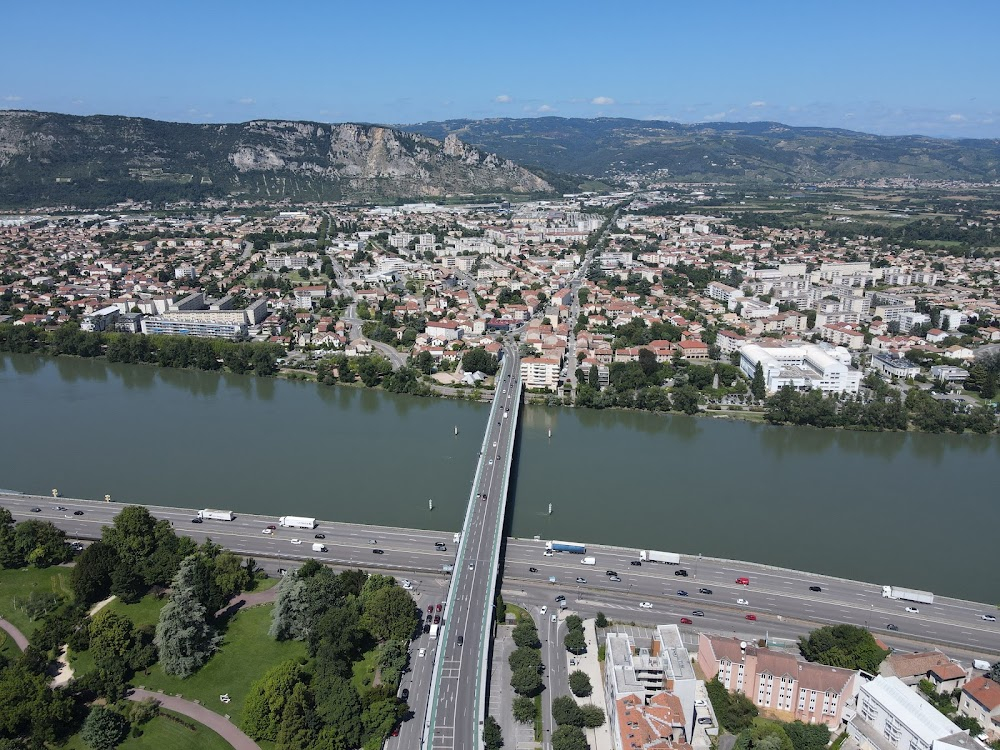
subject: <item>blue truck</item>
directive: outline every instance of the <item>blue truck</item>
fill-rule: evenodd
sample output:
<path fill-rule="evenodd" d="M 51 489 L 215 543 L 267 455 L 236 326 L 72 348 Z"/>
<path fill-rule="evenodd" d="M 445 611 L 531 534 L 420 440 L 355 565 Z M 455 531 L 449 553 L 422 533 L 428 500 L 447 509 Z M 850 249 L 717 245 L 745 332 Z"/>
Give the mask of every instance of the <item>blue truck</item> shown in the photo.
<path fill-rule="evenodd" d="M 546 543 L 546 550 L 558 552 L 567 552 L 575 554 L 586 554 L 586 546 L 583 544 L 573 542 L 559 541 L 553 540 Z"/>

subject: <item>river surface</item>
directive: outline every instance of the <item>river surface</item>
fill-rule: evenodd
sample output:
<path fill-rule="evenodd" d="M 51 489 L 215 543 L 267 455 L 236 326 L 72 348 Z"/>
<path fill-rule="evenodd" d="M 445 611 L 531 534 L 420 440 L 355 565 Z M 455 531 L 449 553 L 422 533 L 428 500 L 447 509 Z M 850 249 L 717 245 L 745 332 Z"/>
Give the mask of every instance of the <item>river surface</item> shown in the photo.
<path fill-rule="evenodd" d="M 1000 600 L 1000 578 L 992 538 L 1000 523 L 1000 441 L 995 437 L 829 431 L 670 415 L 532 407 L 523 410 L 511 523 L 513 535 L 623 545 L 754 561 L 992 602 Z M 0 487 L 45 495 L 56 487 L 65 496 L 190 507 L 213 507 L 272 515 L 295 514 L 342 521 L 449 530 L 460 528 L 488 413 L 488 405 L 242 376 L 29 355 L 0 355 L 0 405 L 4 437 L 0 445 Z"/>

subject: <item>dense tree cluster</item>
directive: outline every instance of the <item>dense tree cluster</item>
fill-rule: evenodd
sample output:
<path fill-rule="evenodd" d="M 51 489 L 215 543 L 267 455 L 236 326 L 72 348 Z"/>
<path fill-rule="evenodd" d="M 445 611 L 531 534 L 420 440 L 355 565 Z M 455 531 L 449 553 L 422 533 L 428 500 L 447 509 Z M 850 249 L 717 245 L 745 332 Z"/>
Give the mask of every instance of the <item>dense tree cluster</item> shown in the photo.
<path fill-rule="evenodd" d="M 28 520 L 15 523 L 11 514 L 6 508 L 0 507 L 0 568 L 13 569 L 21 568 L 29 565 L 42 568 L 68 561 L 71 557 L 72 553 L 66 541 L 65 532 L 57 528 L 49 521 Z"/>
<path fill-rule="evenodd" d="M 393 372 L 390 361 L 380 354 L 375 354 L 350 358 L 341 353 L 323 359 L 317 364 L 316 377 L 319 383 L 329 385 L 339 382 L 353 383 L 359 380 L 367 387 L 381 387 L 388 392 L 425 396 L 431 393 L 430 388 L 420 380 L 421 371 L 414 367 L 405 367 Z"/>
<path fill-rule="evenodd" d="M 469 373 L 480 371 L 488 375 L 495 375 L 499 368 L 499 362 L 496 356 L 487 352 L 483 347 L 476 347 L 464 352 L 462 359 L 462 370 Z"/>
<path fill-rule="evenodd" d="M 145 363 L 169 367 L 208 370 L 228 370 L 235 373 L 271 376 L 277 372 L 276 360 L 285 353 L 281 346 L 265 342 L 240 342 L 179 336 L 87 332 L 81 330 L 76 323 L 68 322 L 51 331 L 29 325 L 19 326 L 0 324 L 0 351 L 19 353 L 34 352 L 57 355 L 71 355 L 91 358 L 105 355 L 109 361 L 132 364 Z"/>
<path fill-rule="evenodd" d="M 521 617 L 512 632 L 512 638 L 517 648 L 508 658 L 512 670 L 511 685 L 517 695 L 530 699 L 542 692 L 543 686 L 541 674 L 544 669 L 541 659 L 541 644 L 534 621 L 529 617 Z M 526 709 L 522 707 L 522 714 L 527 714 Z"/>
<path fill-rule="evenodd" d="M 854 670 L 862 670 L 871 674 L 877 674 L 879 665 L 885 659 L 889 652 L 879 647 L 873 635 L 865 628 L 847 624 L 840 624 L 820 628 L 812 631 L 808 637 L 801 637 L 799 641 L 800 654 L 808 661 Z"/>

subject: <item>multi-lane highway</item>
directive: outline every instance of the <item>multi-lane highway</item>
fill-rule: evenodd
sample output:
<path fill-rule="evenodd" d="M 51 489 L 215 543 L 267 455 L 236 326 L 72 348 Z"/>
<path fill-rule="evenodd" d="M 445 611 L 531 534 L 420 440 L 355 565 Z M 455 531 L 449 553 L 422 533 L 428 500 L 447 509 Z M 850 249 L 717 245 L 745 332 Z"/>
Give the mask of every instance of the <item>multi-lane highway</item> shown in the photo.
<path fill-rule="evenodd" d="M 521 386 L 516 350 L 508 345 L 497 380 L 494 401 L 475 476 L 448 601 L 448 615 L 437 651 L 437 664 L 430 691 L 423 746 L 440 750 L 475 748 L 481 745 L 483 712 L 486 704 L 487 675 L 491 645 L 493 603 L 502 535 L 510 464 L 513 453 Z"/>

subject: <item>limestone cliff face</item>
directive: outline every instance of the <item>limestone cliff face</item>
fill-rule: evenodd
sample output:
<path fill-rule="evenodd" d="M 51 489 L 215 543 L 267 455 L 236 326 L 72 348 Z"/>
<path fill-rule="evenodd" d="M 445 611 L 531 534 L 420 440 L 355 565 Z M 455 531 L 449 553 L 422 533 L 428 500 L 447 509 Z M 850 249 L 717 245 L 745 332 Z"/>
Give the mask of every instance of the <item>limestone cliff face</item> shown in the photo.
<path fill-rule="evenodd" d="M 208 195 L 299 200 L 343 199 L 370 200 L 458 194 L 541 193 L 553 190 L 545 180 L 512 162 L 448 137 L 444 142 L 382 126 L 348 123 L 332 125 L 292 121 L 259 120 L 241 124 L 197 125 L 118 117 L 83 117 L 20 111 L 0 111 L 0 205 L 51 201 L 61 196 L 78 203 L 87 193 L 117 198 L 145 198 L 152 194 L 195 197 Z"/>

